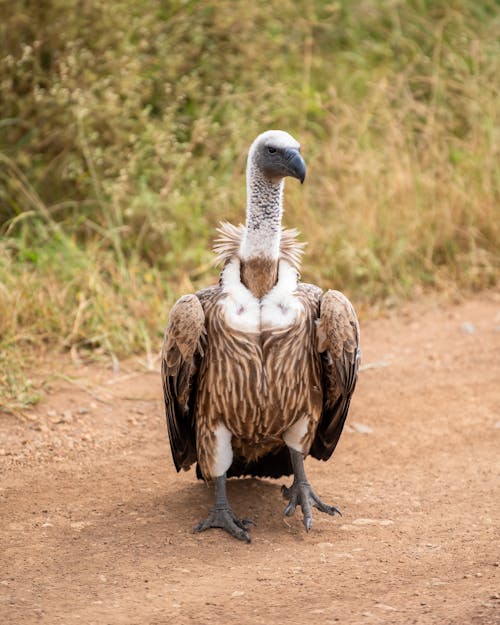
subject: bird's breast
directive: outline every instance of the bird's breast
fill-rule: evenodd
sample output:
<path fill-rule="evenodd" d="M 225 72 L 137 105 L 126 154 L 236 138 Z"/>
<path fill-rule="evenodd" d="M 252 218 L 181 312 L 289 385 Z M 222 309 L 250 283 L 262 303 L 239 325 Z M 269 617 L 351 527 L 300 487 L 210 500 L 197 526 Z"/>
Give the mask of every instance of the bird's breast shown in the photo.
<path fill-rule="evenodd" d="M 242 282 L 240 276 L 240 259 L 234 258 L 224 269 L 222 281 L 223 287 L 223 295 L 219 303 L 223 317 L 229 331 L 234 330 L 247 333 L 257 333 L 273 329 L 281 329 L 293 326 L 298 321 L 299 317 L 304 310 L 303 304 L 295 294 L 297 286 L 297 271 L 285 261 L 280 261 L 277 283 L 261 299 L 257 298 Z"/>

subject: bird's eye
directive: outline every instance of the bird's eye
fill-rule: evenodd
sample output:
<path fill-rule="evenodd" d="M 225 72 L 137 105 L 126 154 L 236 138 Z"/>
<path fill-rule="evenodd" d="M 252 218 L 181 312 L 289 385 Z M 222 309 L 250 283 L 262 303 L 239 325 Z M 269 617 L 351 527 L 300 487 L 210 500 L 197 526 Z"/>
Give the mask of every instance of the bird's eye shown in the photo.
<path fill-rule="evenodd" d="M 276 153 L 276 148 L 269 146 L 267 149 L 270 154 L 272 154 Z"/>

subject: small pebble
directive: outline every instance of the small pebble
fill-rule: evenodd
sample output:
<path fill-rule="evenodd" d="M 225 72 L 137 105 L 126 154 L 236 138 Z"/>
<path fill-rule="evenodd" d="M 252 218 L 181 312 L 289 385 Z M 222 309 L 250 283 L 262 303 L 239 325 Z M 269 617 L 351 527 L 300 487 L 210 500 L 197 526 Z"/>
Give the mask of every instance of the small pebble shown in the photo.
<path fill-rule="evenodd" d="M 62 416 L 61 417 L 60 422 L 65 423 L 71 423 L 73 420 L 72 410 L 66 410 L 62 412 Z"/>
<path fill-rule="evenodd" d="M 465 333 L 470 334 L 474 334 L 476 330 L 476 328 L 474 324 L 472 322 L 468 321 L 462 324 L 462 329 Z"/>
<path fill-rule="evenodd" d="M 394 524 L 395 523 L 391 520 L 387 519 L 376 519 L 362 518 L 358 518 L 360 519 L 356 519 L 351 523 L 354 525 L 366 525 L 373 524 L 385 526 Z"/>
<path fill-rule="evenodd" d="M 378 603 L 374 605 L 376 607 L 383 610 L 388 611 L 397 611 L 396 608 L 393 607 L 389 605 L 381 603 Z"/>
<path fill-rule="evenodd" d="M 373 430 L 370 426 L 363 424 L 355 422 L 351 423 L 355 431 L 365 434 L 369 434 L 373 432 Z"/>

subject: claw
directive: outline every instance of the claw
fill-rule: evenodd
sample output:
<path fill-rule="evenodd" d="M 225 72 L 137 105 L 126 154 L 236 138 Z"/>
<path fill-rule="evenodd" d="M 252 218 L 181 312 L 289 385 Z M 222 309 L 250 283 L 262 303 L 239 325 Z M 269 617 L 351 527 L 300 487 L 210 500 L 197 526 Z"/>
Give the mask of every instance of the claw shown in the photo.
<path fill-rule="evenodd" d="M 313 500 L 314 498 L 313 506 L 319 510 L 333 516 L 336 514 L 342 516 L 341 512 L 337 507 L 324 504 L 314 492 L 312 492 Z"/>
<path fill-rule="evenodd" d="M 246 531 L 250 525 L 255 525 L 255 523 L 250 519 L 240 519 L 233 515 L 233 520 L 237 526 Z"/>
<path fill-rule="evenodd" d="M 284 511 L 284 515 L 287 516 L 291 516 L 295 513 L 296 507 L 296 505 L 292 503 L 289 503 L 286 507 Z"/>

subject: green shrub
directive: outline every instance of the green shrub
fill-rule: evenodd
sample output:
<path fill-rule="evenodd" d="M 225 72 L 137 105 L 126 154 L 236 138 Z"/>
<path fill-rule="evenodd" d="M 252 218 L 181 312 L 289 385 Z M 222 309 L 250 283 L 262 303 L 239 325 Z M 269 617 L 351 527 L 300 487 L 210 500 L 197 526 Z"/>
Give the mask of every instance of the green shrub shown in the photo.
<path fill-rule="evenodd" d="M 383 3 L 369 0 L 331 2 L 283 0 L 275 2 L 89 0 L 81 4 L 62 0 L 22 0 L 0 3 L 0 275 L 0 340 L 6 351 L 24 337 L 32 343 L 104 350 L 122 355 L 158 345 L 169 305 L 177 295 L 215 280 L 209 245 L 219 219 L 244 220 L 246 150 L 257 133 L 271 127 L 285 128 L 301 140 L 310 171 L 303 189 L 290 182 L 286 194 L 286 223 L 300 228 L 308 245 L 303 278 L 346 290 L 356 302 L 415 295 L 428 288 L 483 288 L 498 281 L 500 229 L 499 198 L 499 16 L 495 0 L 415 0 Z"/>

